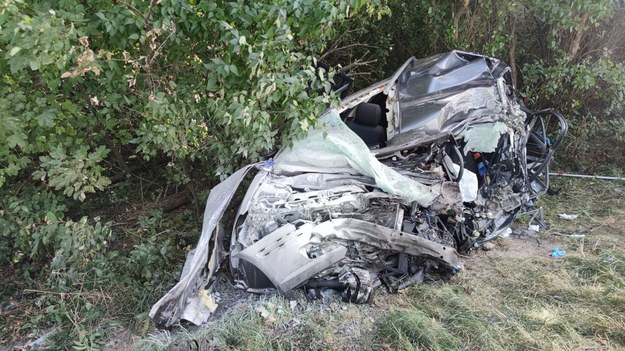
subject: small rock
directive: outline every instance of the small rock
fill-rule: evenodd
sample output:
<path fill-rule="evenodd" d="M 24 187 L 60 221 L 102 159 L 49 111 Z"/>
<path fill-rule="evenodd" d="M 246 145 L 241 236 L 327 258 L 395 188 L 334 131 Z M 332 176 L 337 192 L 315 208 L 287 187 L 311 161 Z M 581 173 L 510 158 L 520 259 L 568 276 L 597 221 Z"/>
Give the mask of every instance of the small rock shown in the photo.
<path fill-rule="evenodd" d="M 516 234 L 519 236 L 524 237 L 533 237 L 537 235 L 538 233 L 538 231 L 536 231 L 529 229 L 525 229 L 527 230 L 523 230 Z"/>
<path fill-rule="evenodd" d="M 486 243 L 482 246 L 483 251 L 484 250 L 485 251 L 489 251 L 495 248 L 495 244 L 491 242 L 488 242 Z"/>

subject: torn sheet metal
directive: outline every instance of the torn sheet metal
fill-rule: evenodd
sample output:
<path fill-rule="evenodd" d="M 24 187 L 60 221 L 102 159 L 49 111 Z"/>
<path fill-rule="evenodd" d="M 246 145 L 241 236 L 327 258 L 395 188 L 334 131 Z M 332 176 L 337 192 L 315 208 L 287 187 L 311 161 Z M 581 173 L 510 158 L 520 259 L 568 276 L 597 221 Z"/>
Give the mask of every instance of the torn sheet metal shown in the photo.
<path fill-rule="evenodd" d="M 153 321 L 160 326 L 169 327 L 178 323 L 181 318 L 198 325 L 206 321 L 214 308 L 214 300 L 206 299 L 205 286 L 213 283 L 214 275 L 218 268 L 224 253 L 221 244 L 223 240 L 223 230 L 218 230 L 218 224 L 237 189 L 247 172 L 259 164 L 251 164 L 239 170 L 211 190 L 206 203 L 201 235 L 196 249 L 193 255 L 189 255 L 188 259 L 185 263 L 186 269 L 179 282 L 152 307 L 149 314 Z"/>
<path fill-rule="evenodd" d="M 336 245 L 330 249 L 326 248 L 322 254 L 317 255 L 309 254 L 306 250 L 311 244 L 312 232 L 314 225 L 309 222 L 296 229 L 294 225 L 288 224 L 276 230 L 246 249 L 237 254 L 236 257 L 245 260 L 261 270 L 263 274 L 269 278 L 273 284 L 280 292 L 285 293 L 322 271 L 337 263 L 345 257 L 347 250 L 344 246 Z"/>
<path fill-rule="evenodd" d="M 460 51 L 454 51 L 447 53 L 415 61 L 399 75 L 397 82 L 398 97 L 391 107 L 397 111 L 391 122 L 399 127 L 395 132 L 400 135 L 415 130 L 428 135 L 447 133 L 458 136 L 471 125 L 479 123 L 502 121 L 516 130 L 522 130 L 526 115 L 521 108 L 520 103 L 514 95 L 512 86 L 510 68 L 497 59 Z"/>
<path fill-rule="evenodd" d="M 429 280 L 449 278 L 463 268 L 458 254 L 468 254 L 497 237 L 509 235 L 511 223 L 519 213 L 526 213 L 536 197 L 547 191 L 549 163 L 567 130 L 565 119 L 552 109 L 535 112 L 525 107 L 515 92 L 509 67 L 497 59 L 467 52 L 453 51 L 421 60 L 410 59 L 388 79 L 346 98 L 334 109 L 327 110 L 306 137 L 279 152 L 274 160 L 268 160 L 251 182 L 239 206 L 230 232 L 224 234 L 217 225 L 242 178 L 252 165 L 240 170 L 212 190 L 207 203 L 201 237 L 197 248 L 187 259 L 181 281 L 152 308 L 150 315 L 157 325 L 172 326 L 184 319 L 196 324 L 204 322 L 216 307 L 212 294 L 216 272 L 222 257 L 229 254 L 229 271 L 236 286 L 253 293 L 282 292 L 304 287 L 311 298 L 328 297 L 328 291 L 339 293 L 345 302 L 370 303 L 376 289 L 383 287 L 392 293 Z M 229 241 L 229 251 L 219 245 Z"/>

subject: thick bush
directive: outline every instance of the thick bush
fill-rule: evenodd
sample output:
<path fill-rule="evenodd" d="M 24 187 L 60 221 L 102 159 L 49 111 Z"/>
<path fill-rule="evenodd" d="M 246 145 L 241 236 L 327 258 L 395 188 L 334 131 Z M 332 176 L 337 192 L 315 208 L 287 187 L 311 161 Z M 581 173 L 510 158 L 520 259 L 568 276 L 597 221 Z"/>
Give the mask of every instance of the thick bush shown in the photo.
<path fill-rule="evenodd" d="M 73 325 L 70 338 L 79 338 L 80 345 L 99 343 L 85 336 L 98 335 L 94 321 L 105 313 L 93 305 L 107 302 L 107 296 L 93 300 L 87 291 L 113 286 L 137 287 L 122 300 L 133 301 L 131 297 L 162 292 L 177 270 L 171 267 L 174 258 L 181 259 L 187 249 L 176 242 L 182 234 L 156 232 L 154 224 L 136 234 L 136 223 L 124 229 L 101 220 L 91 210 L 101 213 L 114 212 L 113 197 L 91 194 L 110 189 L 128 177 L 143 178 L 136 173 L 158 171 L 165 190 L 203 181 L 201 191 L 242 164 L 257 161 L 278 144 L 285 145 L 308 130 L 320 112 L 336 99 L 330 92 L 333 71 L 317 70 L 317 59 L 330 39 L 337 37 L 339 24 L 353 17 L 373 18 L 382 7 L 378 3 L 359 0 L 315 1 L 310 0 L 258 2 L 243 1 L 167 0 L 89 1 L 67 0 L 9 0 L 0 2 L 0 240 L 0 265 L 12 267 L 36 281 L 18 282 L 48 289 L 52 294 L 36 301 L 48 317 L 46 321 Z M 155 297 L 137 299 L 145 310 Z M 44 321 L 38 316 L 27 328 L 35 328 Z"/>

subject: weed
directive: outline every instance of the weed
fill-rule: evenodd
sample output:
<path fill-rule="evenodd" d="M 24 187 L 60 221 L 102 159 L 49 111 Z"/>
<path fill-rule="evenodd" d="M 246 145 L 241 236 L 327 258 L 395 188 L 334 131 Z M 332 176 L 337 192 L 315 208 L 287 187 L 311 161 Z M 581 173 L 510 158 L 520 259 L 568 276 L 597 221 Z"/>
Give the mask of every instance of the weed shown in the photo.
<path fill-rule="evenodd" d="M 561 261 L 545 258 L 511 260 L 502 258 L 492 259 L 489 263 L 496 268 L 474 273 L 455 282 L 433 285 L 423 285 L 411 290 L 408 295 L 411 306 L 391 313 L 379 322 L 378 339 L 381 347 L 408 350 L 416 349 L 439 350 L 481 349 L 486 350 L 526 349 L 577 349 L 607 346 L 623 348 L 622 332 L 625 321 L 625 311 L 622 306 L 625 289 L 621 283 L 625 275 L 621 251 L 599 250 L 596 254 L 584 256 L 573 254 Z"/>
<path fill-rule="evenodd" d="M 409 350 L 419 350 L 423 349 L 434 350 L 446 350 L 459 349 L 461 344 L 459 339 L 456 337 L 438 321 L 422 311 L 418 310 L 411 310 L 409 311 L 399 311 L 393 312 L 386 316 L 380 324 L 378 333 L 382 336 L 381 339 L 385 341 L 382 345 L 387 347 L 392 345 L 394 349 Z"/>

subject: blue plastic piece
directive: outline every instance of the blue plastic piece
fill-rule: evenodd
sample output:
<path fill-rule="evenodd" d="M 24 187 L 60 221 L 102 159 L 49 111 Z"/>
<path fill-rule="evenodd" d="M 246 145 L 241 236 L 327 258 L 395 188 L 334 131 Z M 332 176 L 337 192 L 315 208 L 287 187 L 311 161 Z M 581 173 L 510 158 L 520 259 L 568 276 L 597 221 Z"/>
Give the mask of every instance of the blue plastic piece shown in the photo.
<path fill-rule="evenodd" d="M 262 170 L 267 171 L 271 171 L 273 169 L 274 163 L 273 159 L 269 158 L 271 159 L 266 160 L 262 167 Z"/>
<path fill-rule="evenodd" d="M 552 249 L 551 256 L 554 257 L 560 257 L 566 255 L 567 252 L 564 250 L 560 250 L 559 248 L 555 247 Z"/>
<path fill-rule="evenodd" d="M 483 177 L 485 175 L 486 171 L 486 166 L 484 162 L 479 162 L 478 165 L 478 172 L 481 177 Z"/>

